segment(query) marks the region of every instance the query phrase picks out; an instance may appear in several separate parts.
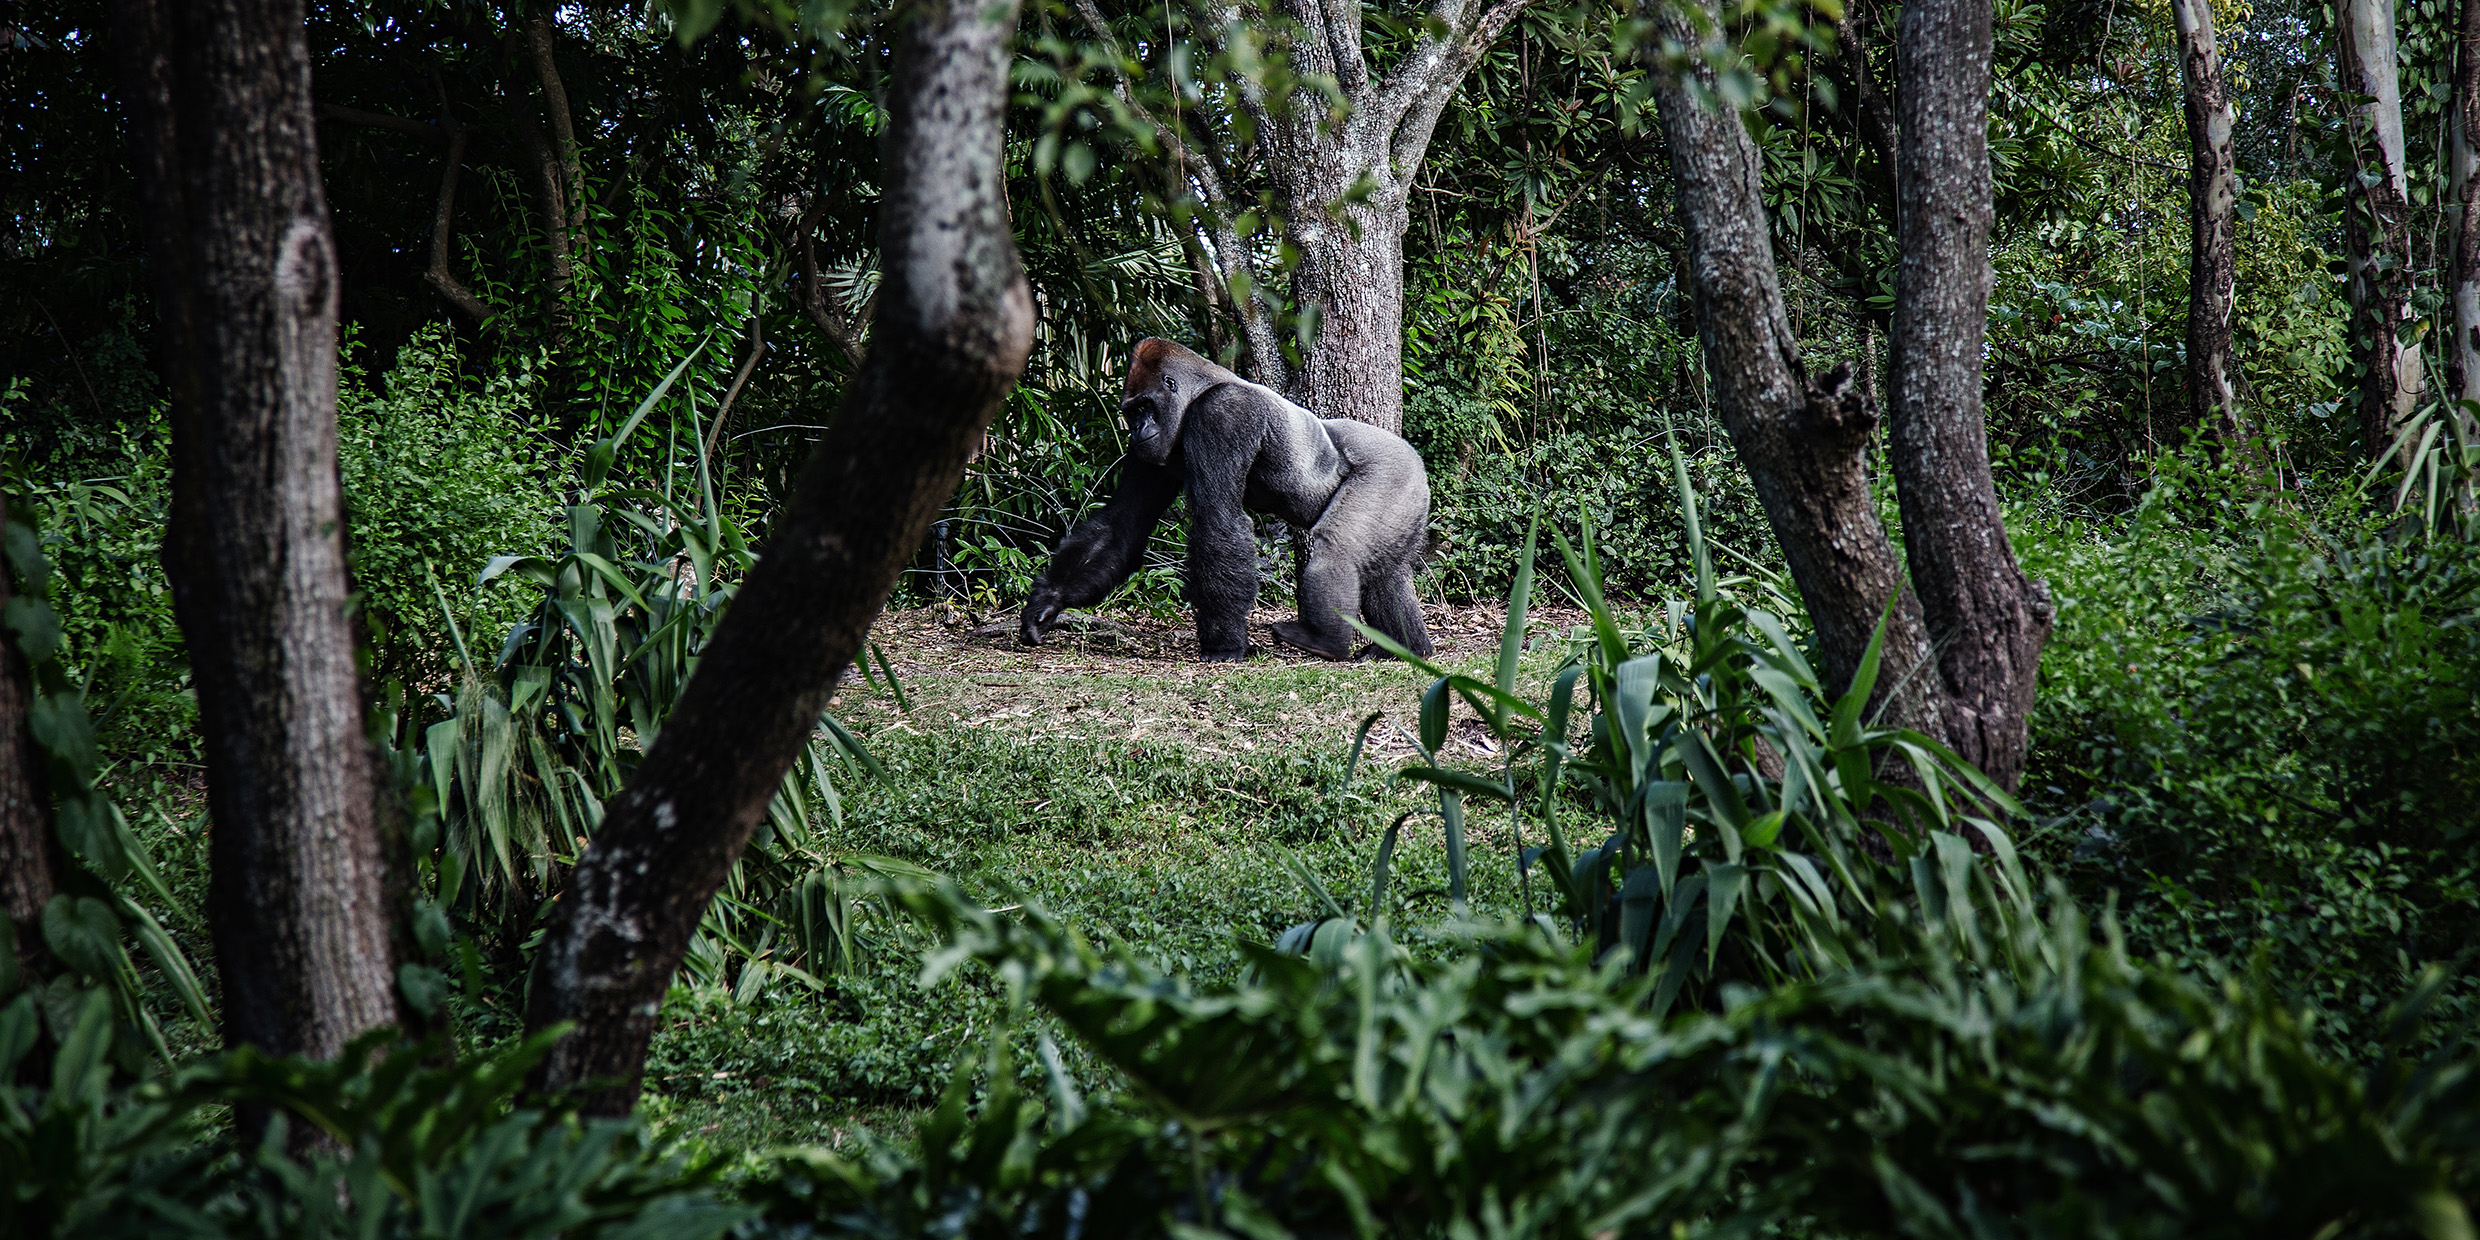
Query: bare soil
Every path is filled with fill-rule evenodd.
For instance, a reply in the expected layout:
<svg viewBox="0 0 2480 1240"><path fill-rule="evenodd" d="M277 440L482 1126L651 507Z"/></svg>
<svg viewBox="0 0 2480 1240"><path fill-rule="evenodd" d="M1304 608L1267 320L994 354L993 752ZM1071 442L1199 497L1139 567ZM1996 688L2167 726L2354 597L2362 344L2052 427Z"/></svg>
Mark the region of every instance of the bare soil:
<svg viewBox="0 0 2480 1240"><path fill-rule="evenodd" d="M1019 645L1013 615L979 615L948 606L888 611L873 630L872 640L894 667L908 710L885 688L852 671L836 702L837 716L860 731L996 726L1032 740L1067 737L1181 745L1206 755L1238 756L1269 747L1345 747L1365 717L1383 716L1368 738L1371 758L1405 759L1417 752L1409 734L1430 675L1388 658L1338 664L1276 644L1268 627L1291 613L1264 608L1251 615L1252 658L1240 663L1202 663L1191 618L1161 619L1128 613L1075 614L1039 648ZM1440 665L1488 677L1504 624L1504 605L1424 607ZM1573 608L1537 607L1531 611L1526 671L1538 676L1584 616ZM1485 760L1496 745L1475 720L1459 719L1449 745Z"/></svg>

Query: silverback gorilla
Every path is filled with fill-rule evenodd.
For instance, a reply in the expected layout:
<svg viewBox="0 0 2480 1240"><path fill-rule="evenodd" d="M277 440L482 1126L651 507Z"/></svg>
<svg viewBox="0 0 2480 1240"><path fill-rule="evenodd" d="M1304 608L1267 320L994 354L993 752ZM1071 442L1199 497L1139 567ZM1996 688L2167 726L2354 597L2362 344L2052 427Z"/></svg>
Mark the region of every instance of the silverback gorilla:
<svg viewBox="0 0 2480 1240"><path fill-rule="evenodd" d="M1034 587L1021 616L1021 640L1037 645L1065 608L1098 603L1134 573L1152 528L1185 485L1190 500L1189 579L1204 660L1242 660L1249 652L1245 622L1257 593L1256 539L1247 512L1268 513L1308 532L1298 620L1272 625L1278 640L1329 659L1351 658L1356 634L1346 618L1357 618L1424 657L1434 650L1411 582L1426 543L1430 491L1418 452L1395 434L1352 420L1323 419L1175 343L1151 337L1137 344L1120 408L1133 436L1117 489L1101 510L1071 531Z"/></svg>

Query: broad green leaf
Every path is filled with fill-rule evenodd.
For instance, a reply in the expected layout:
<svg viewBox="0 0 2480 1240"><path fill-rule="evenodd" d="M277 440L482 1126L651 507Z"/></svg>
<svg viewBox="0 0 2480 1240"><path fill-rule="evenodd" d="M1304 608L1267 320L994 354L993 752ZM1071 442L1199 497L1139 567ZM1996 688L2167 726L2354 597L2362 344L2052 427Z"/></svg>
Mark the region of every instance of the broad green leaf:
<svg viewBox="0 0 2480 1240"><path fill-rule="evenodd" d="M102 899L64 894L56 896L44 908L41 919L45 942L55 956L75 972L91 980L108 983L117 977L126 957L120 942L120 925L110 906Z"/></svg>

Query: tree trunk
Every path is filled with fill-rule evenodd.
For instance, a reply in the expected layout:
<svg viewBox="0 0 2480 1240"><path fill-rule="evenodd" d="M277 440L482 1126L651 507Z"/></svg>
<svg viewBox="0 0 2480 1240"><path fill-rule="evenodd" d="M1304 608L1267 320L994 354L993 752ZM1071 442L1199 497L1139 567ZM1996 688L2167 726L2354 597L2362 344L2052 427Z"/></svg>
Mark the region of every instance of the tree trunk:
<svg viewBox="0 0 2480 1240"><path fill-rule="evenodd" d="M1286 42L1292 68L1305 79L1331 82L1347 104L1343 124L1330 124L1331 97L1305 88L1286 98L1268 98L1254 82L1231 83L1259 144L1255 150L1193 152L1190 143L1212 138L1150 112L1123 80L1119 98L1172 152L1174 165L1196 186L1206 208L1198 231L1210 234L1216 275L1247 347L1240 369L1256 381L1281 389L1323 417L1354 418L1400 434L1402 402L1402 240L1409 221L1409 196L1437 121L1472 66L1533 0L1430 0L1409 47L1375 73L1363 51L1361 9L1335 0L1280 0L1276 7L1293 25ZM1298 372L1283 355L1266 273L1255 268L1255 247L1234 222L1260 207L1244 186L1226 187L1221 169L1261 167L1286 236L1302 257L1291 286L1309 336ZM1095 0L1072 0L1072 8L1116 63L1130 60ZM1347 193L1364 185L1369 192L1360 202L1345 202Z"/></svg>
<svg viewBox="0 0 2480 1240"><path fill-rule="evenodd" d="M2412 320L2409 209L2392 0L2341 0L2336 38L2342 91L2369 100L2351 107L2349 127L2358 191L2347 215L2353 341L2362 362L2357 401L2365 447L2372 461L2389 449L2400 425L2419 404L2423 379L2418 349L2400 339Z"/></svg>
<svg viewBox="0 0 2480 1240"><path fill-rule="evenodd" d="M1891 718L1933 732L1937 721L1930 677L1916 674L1930 659L1926 630L1871 495L1869 447L1877 415L1840 370L1819 382L1806 373L1780 288L1763 203L1760 156L1737 114L1715 108L1711 70L1697 62L1698 88L1675 73L1657 72L1655 93L1677 190L1689 286L1716 407L1751 478L1816 628L1829 691L1839 694L1849 686L1889 600L1899 598L1892 612L1878 702L1895 693ZM1642 11L1676 49L1697 47L1695 30L1678 10L1647 4Z"/></svg>
<svg viewBox="0 0 2480 1240"><path fill-rule="evenodd" d="M1910 577L1936 650L1944 706L1941 732L1950 746L2008 789L2022 774L2039 657L2054 618L2046 589L2021 573L2007 540L1990 469L1983 406L1983 362L1991 269L1988 241L1993 212L1992 170L1987 147L1993 16L1991 0L1911 0L1898 24L1899 125L1897 298L1891 333L1889 460L1897 485Z"/></svg>
<svg viewBox="0 0 2480 1240"><path fill-rule="evenodd" d="M2235 117L2223 79L2209 0L2171 0L2181 44L2187 126L2191 150L2190 199L2191 252L2187 342L2187 392L2189 425L2209 428L2228 445L2236 446L2246 437L2237 404L2232 352L2235 287L2236 174L2233 141Z"/></svg>
<svg viewBox="0 0 2480 1240"><path fill-rule="evenodd" d="M2445 352L2451 398L2480 401L2480 0L2463 0L2460 9L2458 46L2454 72L2451 153L2451 168L2457 212L2450 280L2456 333Z"/></svg>
<svg viewBox="0 0 2480 1240"><path fill-rule="evenodd" d="M116 11L132 156L143 203L173 437L173 489L164 556L193 672L208 765L212 866L208 909L222 983L226 1042L278 1053L330 1058L356 1035L399 1019L378 822L375 756L364 727L348 593L335 420L337 271L315 147L309 61L299 0L120 0Z"/></svg>
<svg viewBox="0 0 2480 1240"><path fill-rule="evenodd" d="M10 921L18 964L40 970L47 954L39 924L40 915L57 892L61 861L56 840L53 811L42 751L36 746L29 721L37 690L26 658L14 640L0 634L0 913ZM0 565L0 609L14 596L13 574ZM0 529L6 526L5 499L0 499Z"/></svg>
<svg viewBox="0 0 2480 1240"><path fill-rule="evenodd" d="M1845 688L1882 614L1888 629L1878 702L1887 717L1940 737L2008 788L2020 780L2034 673L2052 619L2046 591L2017 569L2000 520L1983 427L1981 357L1991 276L1987 254L1992 188L1985 140L1992 15L1987 0L1913 0L1901 17L1901 137L1896 175L1902 255L1894 316L1890 450L1904 522L1906 572L1899 565L1871 495L1867 464L1873 413L1841 369L1819 381L1804 373L1778 282L1763 203L1759 157L1736 113L1710 109L1716 93L1687 18L1647 1L1639 11L1664 33L1666 61L1707 79L1694 89L1673 69L1656 72L1656 96L1670 151L1700 330L1715 403L1753 480L1817 631L1830 691Z"/></svg>
<svg viewBox="0 0 2480 1240"><path fill-rule="evenodd" d="M790 512L740 592L660 738L618 798L572 877L537 962L527 1014L530 1029L576 1022L534 1077L540 1090L590 1089L589 1110L614 1115L632 1107L657 1011L696 925L813 731L833 689L1027 359L1033 330L1033 302L1012 242L1000 169L1013 7L995 10L974 0L936 0L914 8L900 35L889 94L881 285L867 359L805 470Z"/></svg>
<svg viewBox="0 0 2480 1240"><path fill-rule="evenodd" d="M1305 306L1315 306L1319 317L1307 364L1295 384L1294 398L1323 417L1348 418L1402 433L1403 240L1409 221L1408 202L1396 201L1381 207L1351 207L1343 220L1326 219L1292 229L1304 256L1294 278L1295 297Z"/></svg>

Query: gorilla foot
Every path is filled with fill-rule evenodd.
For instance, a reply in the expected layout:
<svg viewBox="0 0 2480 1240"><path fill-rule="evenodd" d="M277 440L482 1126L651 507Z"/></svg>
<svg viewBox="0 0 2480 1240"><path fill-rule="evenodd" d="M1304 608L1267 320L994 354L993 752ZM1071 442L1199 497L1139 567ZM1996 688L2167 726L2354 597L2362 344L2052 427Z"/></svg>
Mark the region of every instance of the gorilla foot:
<svg viewBox="0 0 2480 1240"><path fill-rule="evenodd" d="M1200 655L1201 661L1212 663L1241 662L1249 658L1251 654L1255 653L1257 648L1253 646L1245 646L1236 651L1202 651Z"/></svg>
<svg viewBox="0 0 2480 1240"><path fill-rule="evenodd" d="M1303 651L1329 660L1344 661L1353 657L1349 643L1330 644L1308 627L1296 621L1278 621L1271 626L1272 633L1278 640Z"/></svg>

